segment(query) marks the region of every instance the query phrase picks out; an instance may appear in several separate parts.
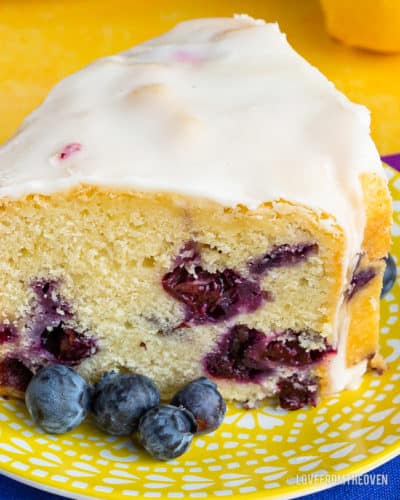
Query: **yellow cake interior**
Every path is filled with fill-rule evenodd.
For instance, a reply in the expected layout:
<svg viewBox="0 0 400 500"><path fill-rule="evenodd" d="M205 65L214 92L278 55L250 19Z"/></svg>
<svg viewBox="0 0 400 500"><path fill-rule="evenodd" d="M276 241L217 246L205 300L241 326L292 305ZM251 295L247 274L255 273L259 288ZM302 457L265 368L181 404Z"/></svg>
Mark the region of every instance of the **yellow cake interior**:
<svg viewBox="0 0 400 500"><path fill-rule="evenodd" d="M74 364L80 373L93 383L107 370L140 372L152 378L160 388L163 396L168 397L182 385L201 375L210 376L204 364L205 357L217 347L219 339L235 325L245 325L269 335L287 331L306 332L302 341L307 351L320 346L324 338L333 349L336 343L334 328L335 314L342 287L342 257L345 250L343 233L332 217L283 201L267 203L255 210L244 207L228 208L208 200L178 195L115 190L88 186L81 187L49 196L31 195L19 200L6 200L1 203L0 232L0 308L3 324L13 323L18 332L12 342L5 342L0 347L3 358L30 359L29 367L33 372L45 362L31 352L28 319L34 314L36 297L31 285L38 279L58 283L53 293L68 303L73 313L63 323L84 335L96 339L96 353ZM227 320L213 323L181 325L185 318L184 305L163 290L162 279L173 267L180 250L189 241L196 241L201 255L201 266L210 272L232 269L249 278L251 262L276 246L304 242L318 245L316 251L297 264L273 268L259 278L261 290L268 292L268 297L256 311L240 313ZM224 397L243 401L252 401L276 394L278 379L296 372L297 368L282 365L272 374L257 383L216 377ZM308 367L307 372L327 377L323 369L324 363ZM381 266L372 282L378 291L381 280Z"/></svg>

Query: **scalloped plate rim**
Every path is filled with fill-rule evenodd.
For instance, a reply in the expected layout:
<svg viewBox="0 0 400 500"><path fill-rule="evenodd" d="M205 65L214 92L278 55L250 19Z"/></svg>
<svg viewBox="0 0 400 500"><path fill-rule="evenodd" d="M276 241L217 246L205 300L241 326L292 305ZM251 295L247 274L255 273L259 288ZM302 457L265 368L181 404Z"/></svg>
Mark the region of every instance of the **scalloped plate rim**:
<svg viewBox="0 0 400 500"><path fill-rule="evenodd" d="M387 447L384 452L377 456L375 461L372 462L369 460L367 465L362 462L354 465L351 472L346 472L346 474L336 473L339 478L337 482L322 482L317 486L297 485L295 492L293 486L280 487L278 492L262 490L246 494L242 494L249 500L260 499L261 495L263 500L292 500L307 495L327 490L344 483L351 476L355 477L369 472L386 463L400 454L400 444L395 444ZM65 490L31 480L17 474L2 470L1 474L20 483L45 492L62 496L69 499L76 500L98 500L100 497L88 495L82 495L73 491ZM137 495L137 499L143 498L143 496ZM234 494L229 498L235 498ZM110 496L111 500L115 496ZM120 496L116 497L120 500Z"/></svg>

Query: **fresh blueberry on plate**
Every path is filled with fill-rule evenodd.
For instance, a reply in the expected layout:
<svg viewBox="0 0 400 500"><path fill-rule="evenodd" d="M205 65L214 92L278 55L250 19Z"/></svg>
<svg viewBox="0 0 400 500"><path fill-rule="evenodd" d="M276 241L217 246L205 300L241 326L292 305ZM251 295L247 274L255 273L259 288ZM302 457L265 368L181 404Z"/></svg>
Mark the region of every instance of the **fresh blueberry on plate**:
<svg viewBox="0 0 400 500"><path fill-rule="evenodd" d="M158 389L155 385L148 377L138 374L118 374L114 372L107 372L96 386L92 404L92 410L96 424L102 430L112 435L120 436L129 435L136 431L140 419L147 410L159 405L160 401L160 395Z"/></svg>
<svg viewBox="0 0 400 500"><path fill-rule="evenodd" d="M140 420L138 432L139 441L149 454L155 458L161 460L168 460L173 459L181 455L187 451L197 430L197 424L192 414L184 408L180 408L170 405L161 405L146 412Z"/></svg>
<svg viewBox="0 0 400 500"><path fill-rule="evenodd" d="M73 429L81 423L87 415L90 409L90 402L93 392L93 388L78 374L70 368L62 365L53 365L42 369L33 377L28 386L25 395L26 406L33 421L44 430L48 433L55 434L63 434Z"/></svg>
<svg viewBox="0 0 400 500"><path fill-rule="evenodd" d="M381 293L381 298L387 295L394 285L396 279L397 271L396 267L396 263L393 257L389 253L388 256L385 258L386 266L383 278L383 283Z"/></svg>
<svg viewBox="0 0 400 500"><path fill-rule="evenodd" d="M207 433L216 430L221 424L224 418L226 411L226 404L223 398L217 389L217 385L206 377L200 377L187 385L178 392L173 398L171 404L178 407L183 407L192 413L197 423L198 429L197 433Z"/></svg>

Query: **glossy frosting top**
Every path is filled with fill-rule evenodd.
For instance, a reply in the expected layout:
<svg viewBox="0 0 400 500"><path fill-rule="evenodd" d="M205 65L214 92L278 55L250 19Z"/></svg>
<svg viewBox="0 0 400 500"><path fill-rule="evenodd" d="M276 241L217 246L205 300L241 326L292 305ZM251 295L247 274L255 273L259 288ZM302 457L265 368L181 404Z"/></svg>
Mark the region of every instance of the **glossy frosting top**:
<svg viewBox="0 0 400 500"><path fill-rule="evenodd" d="M352 103L344 96L319 72L294 51L276 25L244 16L229 18L201 19L184 22L165 34L117 55L101 59L59 83L40 107L29 116L15 136L0 149L0 196L17 198L29 193L49 193L84 183L176 192L207 197L227 205L243 204L253 208L265 201L283 198L323 210L334 215L349 235L356 229L359 234L363 227L364 208L358 174L365 171L382 173L379 156L369 134L370 118L366 108Z"/></svg>

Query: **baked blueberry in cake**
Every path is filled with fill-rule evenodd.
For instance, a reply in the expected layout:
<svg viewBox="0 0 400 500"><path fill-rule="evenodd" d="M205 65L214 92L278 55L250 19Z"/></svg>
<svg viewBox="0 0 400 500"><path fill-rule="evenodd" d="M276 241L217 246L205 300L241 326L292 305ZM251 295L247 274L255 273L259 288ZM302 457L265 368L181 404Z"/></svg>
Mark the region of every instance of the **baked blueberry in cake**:
<svg viewBox="0 0 400 500"><path fill-rule="evenodd" d="M349 101L319 72L294 51L276 25L245 16L184 21L169 32L115 56L105 57L57 84L41 106L28 117L14 137L0 149L0 392L21 397L31 377L41 368L55 363L72 367L90 383L96 382L107 372L142 374L152 379L160 389L163 400L200 376L211 378L225 398L252 405L272 395L283 408L294 409L316 404L321 396L356 386L369 366L382 369L378 351L379 297L390 240L391 202L381 163L369 132L369 111Z"/></svg>

